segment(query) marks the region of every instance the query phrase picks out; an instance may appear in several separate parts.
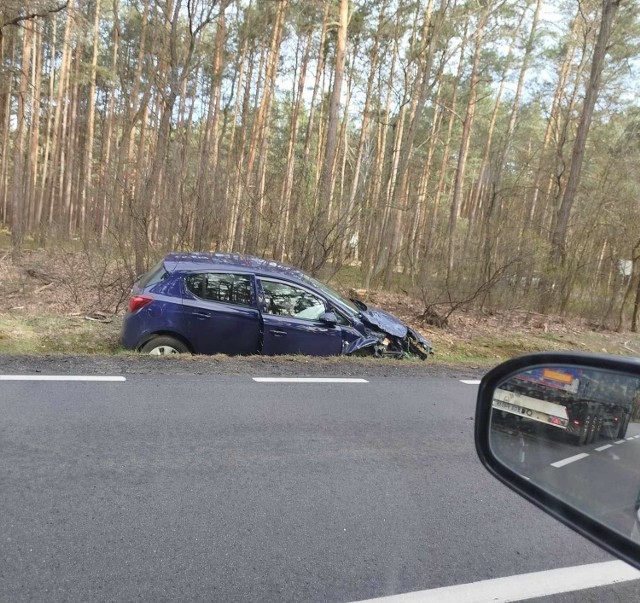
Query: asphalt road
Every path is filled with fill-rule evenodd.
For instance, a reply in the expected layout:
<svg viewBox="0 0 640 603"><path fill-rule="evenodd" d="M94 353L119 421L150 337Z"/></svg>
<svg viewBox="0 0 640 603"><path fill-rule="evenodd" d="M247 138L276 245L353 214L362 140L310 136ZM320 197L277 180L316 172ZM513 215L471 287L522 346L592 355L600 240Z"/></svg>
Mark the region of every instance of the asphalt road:
<svg viewBox="0 0 640 603"><path fill-rule="evenodd" d="M473 419L476 388L449 376L397 378L361 375L369 384L274 384L253 382L250 375L167 375L158 373L128 376L126 383L0 382L0 601L351 601L608 560L610 556L550 518L499 484L479 465L473 446ZM640 580L547 598L543 601L640 601Z"/></svg>
<svg viewBox="0 0 640 603"><path fill-rule="evenodd" d="M589 445L578 446L557 434L548 434L543 431L521 431L516 428L496 428L492 433L492 443L497 455L508 465L534 483L539 485L625 535L638 539L640 526L636 515L636 505L640 500L640 424L630 423L625 438L602 438Z"/></svg>

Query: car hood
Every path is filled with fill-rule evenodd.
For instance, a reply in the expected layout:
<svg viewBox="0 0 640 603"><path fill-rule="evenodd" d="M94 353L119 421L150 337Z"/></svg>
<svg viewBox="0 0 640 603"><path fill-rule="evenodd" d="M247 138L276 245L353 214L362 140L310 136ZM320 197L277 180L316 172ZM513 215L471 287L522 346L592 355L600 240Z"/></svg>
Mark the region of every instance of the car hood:
<svg viewBox="0 0 640 603"><path fill-rule="evenodd" d="M433 349L429 341L416 331L391 314L378 309L367 306L360 301L357 305L360 307L360 317L363 323L372 328L380 330L390 335L398 337L403 339L409 336L420 343L427 349L429 354L433 353Z"/></svg>
<svg viewBox="0 0 640 603"><path fill-rule="evenodd" d="M390 335L402 338L406 337L408 331L408 327L396 317L388 313L378 309L369 307L360 311L360 316L363 322L370 326L381 330Z"/></svg>

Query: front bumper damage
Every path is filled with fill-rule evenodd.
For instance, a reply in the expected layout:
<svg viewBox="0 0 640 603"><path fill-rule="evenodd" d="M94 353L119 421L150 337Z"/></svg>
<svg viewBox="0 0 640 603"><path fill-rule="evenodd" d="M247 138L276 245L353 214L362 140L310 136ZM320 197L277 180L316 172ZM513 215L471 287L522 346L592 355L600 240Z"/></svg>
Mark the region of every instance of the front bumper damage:
<svg viewBox="0 0 640 603"><path fill-rule="evenodd" d="M433 348L427 340L414 330L404 325L404 329L393 328L394 334L369 323L366 327L367 334L355 339L348 343L344 351L345 355L355 354L360 355L371 355L375 357L391 357L400 359L412 356L416 356L425 361L433 352Z"/></svg>

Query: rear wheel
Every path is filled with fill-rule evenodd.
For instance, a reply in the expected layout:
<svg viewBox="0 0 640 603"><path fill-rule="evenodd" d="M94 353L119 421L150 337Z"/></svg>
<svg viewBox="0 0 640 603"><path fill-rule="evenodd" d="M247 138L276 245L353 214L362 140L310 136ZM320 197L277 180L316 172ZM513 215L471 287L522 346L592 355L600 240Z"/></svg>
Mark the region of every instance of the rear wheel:
<svg viewBox="0 0 640 603"><path fill-rule="evenodd" d="M576 437L576 442L579 447L589 442L588 438L590 434L591 429L590 429L592 421L592 410L589 405L585 404L583 408L583 412L580 413L580 422L579 431Z"/></svg>
<svg viewBox="0 0 640 603"><path fill-rule="evenodd" d="M618 439L625 438L630 420L630 412L625 412L621 420L620 428L618 434Z"/></svg>
<svg viewBox="0 0 640 603"><path fill-rule="evenodd" d="M189 351L188 347L181 341L173 337L167 336L159 336L150 340L141 347L141 352L146 354L162 356L167 355L172 355L182 353L188 353Z"/></svg>
<svg viewBox="0 0 640 603"><path fill-rule="evenodd" d="M603 418L603 410L601 406L597 405L591 415L592 419L591 420L590 433L588 437L588 443L594 443L599 439L602 426Z"/></svg>
<svg viewBox="0 0 640 603"><path fill-rule="evenodd" d="M588 424L584 421L580 426L580 428L579 432L577 436L577 445L580 446L584 445L586 443L588 434Z"/></svg>

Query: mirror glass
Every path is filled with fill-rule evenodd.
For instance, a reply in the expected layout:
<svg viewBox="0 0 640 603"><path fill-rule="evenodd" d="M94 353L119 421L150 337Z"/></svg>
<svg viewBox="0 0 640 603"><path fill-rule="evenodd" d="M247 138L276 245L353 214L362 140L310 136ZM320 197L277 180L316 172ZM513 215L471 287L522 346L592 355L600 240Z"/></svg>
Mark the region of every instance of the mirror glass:
<svg viewBox="0 0 640 603"><path fill-rule="evenodd" d="M492 451L502 463L553 495L636 542L640 542L640 378L629 374L607 371L596 368L550 365L536 367L517 374L500 383L493 393L490 440Z"/></svg>

